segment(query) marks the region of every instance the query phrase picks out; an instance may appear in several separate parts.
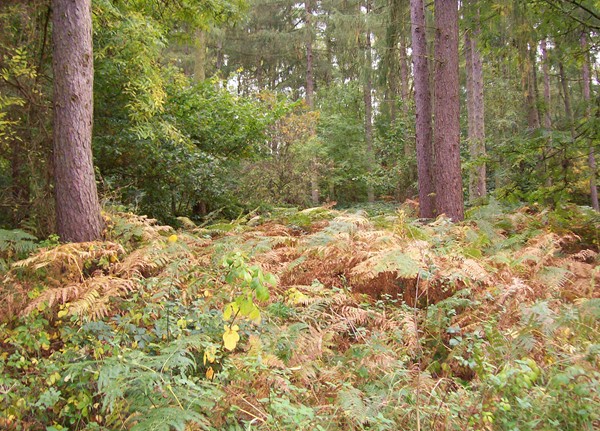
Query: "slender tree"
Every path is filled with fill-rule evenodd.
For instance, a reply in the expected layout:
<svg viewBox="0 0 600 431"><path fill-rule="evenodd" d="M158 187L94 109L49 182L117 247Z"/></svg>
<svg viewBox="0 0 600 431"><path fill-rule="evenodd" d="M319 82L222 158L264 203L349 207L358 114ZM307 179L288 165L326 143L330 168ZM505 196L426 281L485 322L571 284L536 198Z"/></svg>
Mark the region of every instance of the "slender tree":
<svg viewBox="0 0 600 431"><path fill-rule="evenodd" d="M91 147L93 112L93 63L92 38L91 0L53 0L53 61L54 83L54 153L57 230L62 240L76 242L95 240L99 238L103 227L94 173Z"/></svg>
<svg viewBox="0 0 600 431"><path fill-rule="evenodd" d="M372 54L371 31L368 24L369 20L369 14L371 10L371 0L365 0L366 15L365 20L366 24L365 39L365 55L363 91L365 111L365 137L367 157L367 169L368 173L372 173L375 162L375 158L373 146L373 111L372 88ZM368 202L374 202L375 199L374 188L370 181L367 184L367 192Z"/></svg>
<svg viewBox="0 0 600 431"><path fill-rule="evenodd" d="M436 30L435 47L435 73L434 134L436 209L438 214L444 213L453 220L458 221L464 219L464 211L460 155L460 126L458 36L458 0L435 0L435 26Z"/></svg>
<svg viewBox="0 0 600 431"><path fill-rule="evenodd" d="M588 121L591 116L591 109L590 104L591 100L590 81L590 72L588 52L587 33L583 31L580 38L580 43L583 51L584 59L582 66L583 95L586 106L585 116ZM600 207L598 198L598 194L596 180L596 164L594 148L592 140L588 138L588 163L590 170L590 187L591 205L596 211L600 211Z"/></svg>
<svg viewBox="0 0 600 431"><path fill-rule="evenodd" d="M485 144L484 99L483 67L482 60L477 41L480 34L478 10L474 10L475 17L472 34L465 32L465 45L467 88L468 131L469 145L469 153L474 162L469 171L469 198L472 203L479 201L486 196L486 167L484 159L486 153Z"/></svg>
<svg viewBox="0 0 600 431"><path fill-rule="evenodd" d="M416 110L416 146L420 217L427 218L432 218L435 214L433 170L433 157L431 115L431 97L429 85L429 72L424 4L423 0L410 0L411 14L412 55L414 70L414 94Z"/></svg>

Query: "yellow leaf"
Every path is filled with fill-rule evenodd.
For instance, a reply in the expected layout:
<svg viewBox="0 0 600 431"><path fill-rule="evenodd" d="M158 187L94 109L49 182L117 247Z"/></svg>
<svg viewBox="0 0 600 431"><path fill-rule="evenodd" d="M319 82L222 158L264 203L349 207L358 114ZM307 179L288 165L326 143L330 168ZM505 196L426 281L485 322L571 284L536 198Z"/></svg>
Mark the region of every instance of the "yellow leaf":
<svg viewBox="0 0 600 431"><path fill-rule="evenodd" d="M231 328L227 325L225 325L225 332L223 333L223 337L224 347L228 350L233 351L235 348L240 338L238 332L239 328L236 324Z"/></svg>
<svg viewBox="0 0 600 431"><path fill-rule="evenodd" d="M169 243L173 243L177 242L178 238L177 235L174 234L168 237L168 241Z"/></svg>
<svg viewBox="0 0 600 431"><path fill-rule="evenodd" d="M216 348L215 346L211 346L205 350L204 355L204 364L205 366L207 362L211 363L214 363L216 359Z"/></svg>
<svg viewBox="0 0 600 431"><path fill-rule="evenodd" d="M67 315L68 314L68 310L64 309L59 311L58 312L57 314L58 318L61 318Z"/></svg>
<svg viewBox="0 0 600 431"><path fill-rule="evenodd" d="M212 367L209 367L206 371L206 377L211 380L213 380L212 379L214 375L214 371Z"/></svg>

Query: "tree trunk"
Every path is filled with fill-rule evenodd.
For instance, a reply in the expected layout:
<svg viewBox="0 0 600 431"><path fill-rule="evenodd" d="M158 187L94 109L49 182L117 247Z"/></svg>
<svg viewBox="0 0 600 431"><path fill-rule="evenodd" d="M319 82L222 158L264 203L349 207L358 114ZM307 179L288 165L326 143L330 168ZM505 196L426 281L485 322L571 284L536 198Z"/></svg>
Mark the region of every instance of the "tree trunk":
<svg viewBox="0 0 600 431"><path fill-rule="evenodd" d="M552 129L551 113L550 109L551 105L550 80L548 59L547 50L547 43L545 38L540 43L540 49L542 57L542 68L544 92L544 108L543 127L548 131ZM552 176L549 171L547 158L552 144L552 138L550 134L542 151L542 157L541 166L546 177L546 186L548 187L552 186Z"/></svg>
<svg viewBox="0 0 600 431"><path fill-rule="evenodd" d="M586 104L585 117L589 122L591 115L591 107L590 74L588 53L587 38L586 32L582 32L580 40L581 46L583 51L584 59L582 67L583 93L584 100ZM600 211L596 179L596 163L592 139L588 136L588 164L590 168L590 187L591 205L596 211Z"/></svg>
<svg viewBox="0 0 600 431"><path fill-rule="evenodd" d="M367 173L372 174L375 161L373 146L372 99L372 82L371 71L372 67L371 38L370 27L367 24L366 29L365 54L365 67L364 71L365 75L363 91L364 93L365 117L365 138L367 157ZM375 198L374 193L374 188L369 177L367 184L367 188L368 202L374 202ZM366 0L366 21L368 24L368 16L371 7L370 0Z"/></svg>
<svg viewBox="0 0 600 431"><path fill-rule="evenodd" d="M434 197L433 164L432 130L431 125L431 97L429 83L429 72L425 18L425 13L423 0L410 0L411 14L412 54L414 73L414 92L416 111L416 146L420 217L425 218L432 218L435 214Z"/></svg>
<svg viewBox="0 0 600 431"><path fill-rule="evenodd" d="M480 34L478 22L473 36L470 40L471 48L470 50L472 70L472 89L473 95L472 100L473 120L474 124L472 137L470 140L470 151L471 155L475 160L475 164L472 168L470 174L469 183L470 199L472 204L486 197L486 167L484 159L486 154L485 143L484 99L483 66L481 56L477 44L477 39Z"/></svg>
<svg viewBox="0 0 600 431"><path fill-rule="evenodd" d="M539 113L537 107L537 81L535 49L531 46L527 46L525 66L526 80L526 101L528 112L528 127L533 130L540 128L540 122Z"/></svg>
<svg viewBox="0 0 600 431"><path fill-rule="evenodd" d="M551 103L550 88L550 80L548 64L547 47L547 43L545 38L540 43L540 48L542 56L542 67L544 90L544 119L543 124L545 129L550 130L552 126L550 110Z"/></svg>
<svg viewBox="0 0 600 431"><path fill-rule="evenodd" d="M435 0L435 26L436 30L435 49L435 85L434 123L435 178L436 192L436 209L438 214L444 213L454 221L461 221L464 216L460 153L460 123L458 40L458 0Z"/></svg>
<svg viewBox="0 0 600 431"><path fill-rule="evenodd" d="M307 36L306 34L306 102L311 110L313 107L314 80L313 71L313 58L312 35L312 0L305 0L305 13L306 15L305 19Z"/></svg>
<svg viewBox="0 0 600 431"><path fill-rule="evenodd" d="M58 233L63 241L80 242L100 239L103 225L94 174L91 143L93 116L93 63L92 40L91 0L53 0L53 61L54 83L54 150L56 212Z"/></svg>
<svg viewBox="0 0 600 431"><path fill-rule="evenodd" d="M563 99L565 108L565 112L567 119L571 137L571 144L574 145L575 141L575 132L573 112L571 106L570 92L564 69L563 63L559 61L559 76L563 92ZM566 188L568 184L568 171L569 161L567 155L567 144L563 143L562 146L562 168L563 184Z"/></svg>
<svg viewBox="0 0 600 431"><path fill-rule="evenodd" d="M199 29L196 32L196 38L194 48L194 77L196 82L203 82L206 78L205 66L206 60L206 34L203 30Z"/></svg>

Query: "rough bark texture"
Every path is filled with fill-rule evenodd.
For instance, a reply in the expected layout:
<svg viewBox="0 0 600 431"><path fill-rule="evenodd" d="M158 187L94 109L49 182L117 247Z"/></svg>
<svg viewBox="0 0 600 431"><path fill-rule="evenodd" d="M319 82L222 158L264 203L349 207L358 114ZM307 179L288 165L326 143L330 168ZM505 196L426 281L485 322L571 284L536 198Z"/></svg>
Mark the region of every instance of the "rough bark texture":
<svg viewBox="0 0 600 431"><path fill-rule="evenodd" d="M432 113L429 80L429 67L428 62L424 4L422 0L410 0L411 14L412 54L414 72L414 92L416 112L416 146L420 217L425 218L431 218L435 215L433 169L433 155L431 117Z"/></svg>
<svg viewBox="0 0 600 431"><path fill-rule="evenodd" d="M584 56L582 68L583 92L583 96L586 103L586 112L585 110L586 119L589 120L591 116L591 108L590 104L591 100L590 81L590 74L587 40L587 36L585 32L582 32L580 41ZM588 164L590 168L590 187L591 205L596 211L600 211L600 207L598 198L598 194L596 180L596 163L593 143L591 138L588 138Z"/></svg>
<svg viewBox="0 0 600 431"><path fill-rule="evenodd" d="M435 0L435 26L436 30L435 49L435 85L434 123L435 182L436 188L436 209L438 214L444 213L453 220L458 221L464 219L464 212L460 155L460 124L458 41L458 0Z"/></svg>
<svg viewBox="0 0 600 431"><path fill-rule="evenodd" d="M101 217L93 166L91 145L93 104L92 92L93 86L93 64L92 41L91 0L53 0L53 61L54 83L54 151L56 208L58 233L63 241L78 242L100 239L103 224Z"/></svg>

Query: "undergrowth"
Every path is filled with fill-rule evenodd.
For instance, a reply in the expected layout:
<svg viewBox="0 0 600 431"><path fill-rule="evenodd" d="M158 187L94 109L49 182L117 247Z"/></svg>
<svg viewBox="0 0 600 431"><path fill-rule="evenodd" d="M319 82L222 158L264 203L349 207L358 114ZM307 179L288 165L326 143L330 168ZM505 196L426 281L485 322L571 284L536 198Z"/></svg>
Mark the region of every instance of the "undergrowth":
<svg viewBox="0 0 600 431"><path fill-rule="evenodd" d="M228 222L176 231L143 217L123 213L107 214L106 241L59 245L55 239L42 243L22 232L0 231L1 274L0 299L0 428L10 430L374 430L591 430L600 427L599 364L600 270L598 254L600 225L597 215L574 206L551 211L531 206L505 212L497 202L471 210L466 222L457 225L442 217L427 224L409 217L409 209L394 211L385 208L339 211L321 207L302 211L281 209Z"/></svg>

